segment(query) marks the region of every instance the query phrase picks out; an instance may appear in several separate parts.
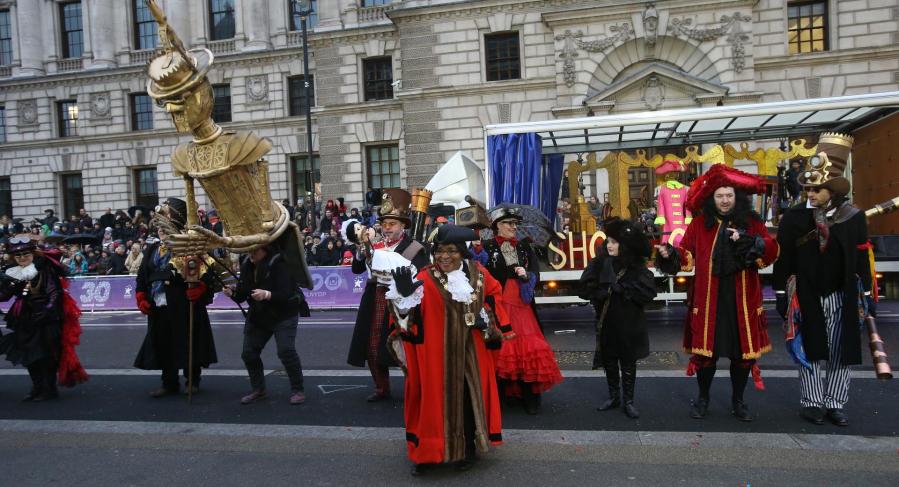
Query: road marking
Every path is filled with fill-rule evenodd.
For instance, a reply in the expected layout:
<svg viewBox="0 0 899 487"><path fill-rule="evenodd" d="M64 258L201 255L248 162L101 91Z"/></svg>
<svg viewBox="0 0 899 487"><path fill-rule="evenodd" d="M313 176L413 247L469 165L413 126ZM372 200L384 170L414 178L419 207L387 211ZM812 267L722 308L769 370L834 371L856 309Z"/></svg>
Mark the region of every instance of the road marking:
<svg viewBox="0 0 899 487"><path fill-rule="evenodd" d="M330 385L317 385L318 389L325 395L343 391L352 390L363 388L367 388L367 385L341 385L333 384L335 385L328 384Z"/></svg>
<svg viewBox="0 0 899 487"><path fill-rule="evenodd" d="M755 449L833 451L862 451L876 453L890 452L899 449L899 437L812 434L708 432L547 430L503 429L505 443L514 448L514 444L546 444L564 446L624 446L703 449L716 449L751 446ZM358 441L389 441L401 444L405 434L404 429L395 427L367 427L206 423L109 421L31 420L0 420L0 433L36 433L35 438L42 438L52 435L80 436L85 435L118 435L123 442L140 437L142 442L154 443L167 435L185 439L209 437L257 439L315 439ZM229 441L221 441L220 445L228 445Z"/></svg>
<svg viewBox="0 0 899 487"><path fill-rule="evenodd" d="M307 377L370 377L370 371L363 369L303 369L303 375ZM158 376L160 372L155 370L127 369L87 369L88 374L95 376ZM672 370L660 369L658 370L638 370L637 375L643 378L677 378L694 380L686 375L683 370ZM236 377L248 377L245 369L220 369L212 368L203 370L203 376ZM583 370L563 370L562 375L566 378L597 378L606 377L602 371ZM794 370L762 370L763 378L783 378L798 379L798 372ZM877 380L872 370L853 370L851 374L852 379L866 379ZM27 375L27 370L23 368L0 369L0 376L18 376ZM389 374L393 377L403 377L402 371L398 369L391 369ZM729 377L729 371L720 369L716 374L717 377ZM265 370L266 375L275 370Z"/></svg>

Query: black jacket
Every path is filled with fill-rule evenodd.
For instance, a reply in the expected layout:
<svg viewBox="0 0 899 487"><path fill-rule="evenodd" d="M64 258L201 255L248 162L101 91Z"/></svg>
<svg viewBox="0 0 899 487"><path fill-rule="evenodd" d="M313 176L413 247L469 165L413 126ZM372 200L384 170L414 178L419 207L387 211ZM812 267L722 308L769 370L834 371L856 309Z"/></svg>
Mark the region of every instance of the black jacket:
<svg viewBox="0 0 899 487"><path fill-rule="evenodd" d="M254 325L265 327L273 327L275 323L293 318L295 322L299 313L300 302L298 286L283 263L280 254L269 257L257 267L249 258L244 259L240 269L240 280L233 297L236 302L248 302L250 309L246 320ZM262 289L272 292L271 300L261 301L255 301L250 296L253 289Z"/></svg>
<svg viewBox="0 0 899 487"><path fill-rule="evenodd" d="M813 210L801 205L789 209L783 216L779 225L777 239L781 249L779 259L774 263L773 286L776 291L783 291L790 276L796 275L797 291L802 318L801 328L804 349L810 361L825 360L829 357L824 316L816 286L816 276L820 267L828 263L821 263L818 239L814 233L811 238L804 238L815 226ZM843 365L861 364L861 335L858 310L858 297L857 278L861 278L865 291L870 290L871 274L867 251L858 249L858 245L865 244L868 239L866 218L863 212L855 209L855 214L845 221L832 225L829 230L830 245L838 245L842 255L843 265L842 271L844 283L842 289L844 293L842 318L841 355Z"/></svg>
<svg viewBox="0 0 899 487"><path fill-rule="evenodd" d="M644 311L645 306L657 296L652 272L644 267L630 267L622 269L620 261L601 252L590 263L582 274L578 284L579 297L590 301L595 307L597 320L601 319L603 307L608 303L604 320L599 324L598 351L606 358L619 358L623 360L635 360L649 356L649 340Z"/></svg>

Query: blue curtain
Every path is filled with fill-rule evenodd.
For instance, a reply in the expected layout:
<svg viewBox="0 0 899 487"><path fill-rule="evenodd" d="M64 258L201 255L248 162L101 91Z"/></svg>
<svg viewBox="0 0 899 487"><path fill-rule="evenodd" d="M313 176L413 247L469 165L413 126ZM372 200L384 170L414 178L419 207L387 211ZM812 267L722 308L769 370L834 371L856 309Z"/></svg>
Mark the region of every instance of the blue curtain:
<svg viewBox="0 0 899 487"><path fill-rule="evenodd" d="M541 191L540 210L550 221L554 226L557 213L557 208L561 186L564 162L564 155L560 154L554 154L547 157L547 163L542 166Z"/></svg>
<svg viewBox="0 0 899 487"><path fill-rule="evenodd" d="M487 205L492 206L501 203L511 203L522 204L540 207L540 182L542 162L542 142L538 135L533 134L509 134L489 136L487 141L490 164L489 170L492 186Z"/></svg>

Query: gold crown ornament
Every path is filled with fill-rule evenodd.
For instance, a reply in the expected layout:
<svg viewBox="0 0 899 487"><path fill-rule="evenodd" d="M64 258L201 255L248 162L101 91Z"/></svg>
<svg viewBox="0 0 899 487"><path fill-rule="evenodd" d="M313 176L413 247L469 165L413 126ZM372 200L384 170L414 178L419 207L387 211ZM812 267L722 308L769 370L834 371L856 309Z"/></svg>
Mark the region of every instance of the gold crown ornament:
<svg viewBox="0 0 899 487"><path fill-rule="evenodd" d="M851 189L848 179L844 177L845 170L854 140L850 135L836 133L826 133L821 135L817 147L818 153L809 158L809 168L797 178L801 186L826 189L841 195L848 195Z"/></svg>

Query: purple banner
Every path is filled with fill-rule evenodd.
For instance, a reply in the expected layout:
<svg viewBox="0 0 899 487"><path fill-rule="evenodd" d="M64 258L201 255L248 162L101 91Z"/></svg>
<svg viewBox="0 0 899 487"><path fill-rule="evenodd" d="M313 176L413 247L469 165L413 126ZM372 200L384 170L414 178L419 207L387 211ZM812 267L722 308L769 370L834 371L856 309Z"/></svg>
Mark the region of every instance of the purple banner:
<svg viewBox="0 0 899 487"><path fill-rule="evenodd" d="M354 275L349 265L338 267L311 267L310 271L313 281L313 290L302 289L311 309L358 308L368 274ZM136 310L135 293L135 276L91 276L71 278L69 291L84 312L111 310ZM217 293L209 309L237 309L237 304L222 293ZM12 304L11 300L0 306L5 311Z"/></svg>

